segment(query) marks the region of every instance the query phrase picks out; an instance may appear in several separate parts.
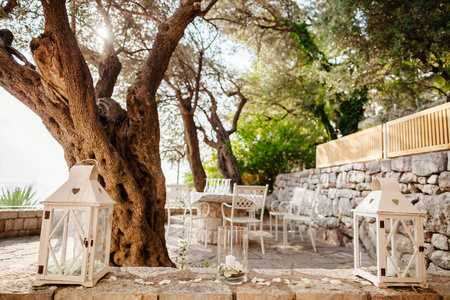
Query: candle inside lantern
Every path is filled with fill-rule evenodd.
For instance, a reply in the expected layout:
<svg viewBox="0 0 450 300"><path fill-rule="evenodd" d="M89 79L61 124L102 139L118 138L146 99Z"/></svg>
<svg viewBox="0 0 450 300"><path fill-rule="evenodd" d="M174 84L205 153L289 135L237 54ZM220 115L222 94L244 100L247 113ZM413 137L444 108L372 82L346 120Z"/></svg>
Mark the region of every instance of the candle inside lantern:
<svg viewBox="0 0 450 300"><path fill-rule="evenodd" d="M229 268L234 268L235 266L236 259L235 256L234 256L230 254L231 255L226 256L226 267Z"/></svg>

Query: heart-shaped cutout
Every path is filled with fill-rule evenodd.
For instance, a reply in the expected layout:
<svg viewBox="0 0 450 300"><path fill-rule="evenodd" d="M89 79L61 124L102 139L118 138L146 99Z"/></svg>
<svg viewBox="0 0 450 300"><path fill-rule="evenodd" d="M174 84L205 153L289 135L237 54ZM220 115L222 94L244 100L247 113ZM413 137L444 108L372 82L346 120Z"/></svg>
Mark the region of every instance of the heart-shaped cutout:
<svg viewBox="0 0 450 300"><path fill-rule="evenodd" d="M79 188L74 188L73 187L72 192L74 195L78 193L80 190Z"/></svg>
<svg viewBox="0 0 450 300"><path fill-rule="evenodd" d="M374 200L374 198L371 198L369 202L370 203L372 203Z"/></svg>
<svg viewBox="0 0 450 300"><path fill-rule="evenodd" d="M399 200L397 199L392 199L392 202L396 205L400 204L399 203Z"/></svg>

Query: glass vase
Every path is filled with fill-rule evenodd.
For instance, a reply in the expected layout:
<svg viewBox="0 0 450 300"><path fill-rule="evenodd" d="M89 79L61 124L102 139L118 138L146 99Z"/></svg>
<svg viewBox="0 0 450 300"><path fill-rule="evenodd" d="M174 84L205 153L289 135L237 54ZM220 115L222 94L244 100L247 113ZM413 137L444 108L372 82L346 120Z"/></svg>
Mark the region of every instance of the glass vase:
<svg viewBox="0 0 450 300"><path fill-rule="evenodd" d="M232 226L220 226L218 230L217 257L217 267L219 279L228 284L235 285L241 284L247 281L248 246L248 230L246 227Z"/></svg>

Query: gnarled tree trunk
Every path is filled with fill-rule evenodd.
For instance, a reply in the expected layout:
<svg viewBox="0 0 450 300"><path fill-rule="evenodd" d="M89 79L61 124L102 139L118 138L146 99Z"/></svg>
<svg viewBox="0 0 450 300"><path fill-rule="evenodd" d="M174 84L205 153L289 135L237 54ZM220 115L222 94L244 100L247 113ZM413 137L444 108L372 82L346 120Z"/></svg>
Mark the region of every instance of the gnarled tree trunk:
<svg viewBox="0 0 450 300"><path fill-rule="evenodd" d="M47 129L63 148L68 167L84 159L90 158L98 161L101 184L115 201L111 253L111 263L122 266L173 266L165 244L164 231L165 179L162 171L159 150L159 124L156 101L156 92L162 80L172 54L188 25L195 17L207 13L194 9L194 0L183 1L171 17L159 25L157 35L149 55L128 91L126 111L110 98L115 81L120 70L120 64L114 52L107 52L103 60L99 82L95 89L90 72L69 24L65 0L43 0L45 23L45 32L31 42L33 56L39 71L35 71L30 64L22 65L15 61L8 46L0 38L0 85L34 111L42 120ZM207 10L216 2L212 0Z"/></svg>

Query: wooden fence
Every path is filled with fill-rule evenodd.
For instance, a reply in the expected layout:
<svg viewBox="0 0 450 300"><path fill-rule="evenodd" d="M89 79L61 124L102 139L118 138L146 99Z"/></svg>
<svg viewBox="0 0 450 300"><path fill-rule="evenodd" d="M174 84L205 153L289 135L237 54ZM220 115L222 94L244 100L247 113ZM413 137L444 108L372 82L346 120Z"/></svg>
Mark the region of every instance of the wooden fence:
<svg viewBox="0 0 450 300"><path fill-rule="evenodd" d="M378 126L355 133L336 140L331 141L317 146L316 155L316 167L321 168L349 163L369 161L383 158L383 144L382 140L383 136L383 129L382 125L378 125Z"/></svg>
<svg viewBox="0 0 450 300"><path fill-rule="evenodd" d="M388 122L386 124L387 158L396 157L406 155L416 154L441 150L450 149L450 102L442 105L431 108L412 115Z"/></svg>
<svg viewBox="0 0 450 300"><path fill-rule="evenodd" d="M450 103L446 103L420 112L409 116L405 117L368 129L319 145L316 151L316 167L321 168L357 162L365 162L385 158L389 158L435 151L441 150L450 149Z"/></svg>

